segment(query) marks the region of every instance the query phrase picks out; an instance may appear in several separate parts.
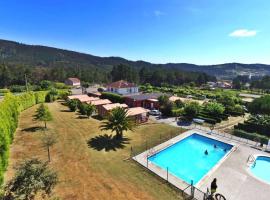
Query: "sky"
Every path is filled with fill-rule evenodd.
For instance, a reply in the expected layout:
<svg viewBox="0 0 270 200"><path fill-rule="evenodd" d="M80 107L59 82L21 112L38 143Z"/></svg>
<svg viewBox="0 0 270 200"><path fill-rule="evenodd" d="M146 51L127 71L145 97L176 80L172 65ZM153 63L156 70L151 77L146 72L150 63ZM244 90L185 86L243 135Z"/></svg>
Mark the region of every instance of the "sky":
<svg viewBox="0 0 270 200"><path fill-rule="evenodd" d="M270 64L270 0L0 0L0 38L30 44L38 44L72 50L99 56L117 56L132 60L143 60L155 63L172 63L217 64L229 62L258 63Z"/></svg>

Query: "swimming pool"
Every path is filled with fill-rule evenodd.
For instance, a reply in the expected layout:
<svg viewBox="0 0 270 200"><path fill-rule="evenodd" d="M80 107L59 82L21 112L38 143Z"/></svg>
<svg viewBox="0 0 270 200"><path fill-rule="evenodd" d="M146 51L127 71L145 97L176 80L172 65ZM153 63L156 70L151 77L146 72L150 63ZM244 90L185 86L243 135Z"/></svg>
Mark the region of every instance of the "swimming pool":
<svg viewBox="0 0 270 200"><path fill-rule="evenodd" d="M168 172L173 175L181 179L190 184L193 180L193 184L197 184L222 158L230 151L233 146L201 135L196 133L194 133L184 139L148 158L149 161L165 170L168 168ZM207 149L208 155L204 154Z"/></svg>
<svg viewBox="0 0 270 200"><path fill-rule="evenodd" d="M253 165L251 165L250 169L253 175L266 182L270 184L270 157L262 156L258 156L255 161Z"/></svg>

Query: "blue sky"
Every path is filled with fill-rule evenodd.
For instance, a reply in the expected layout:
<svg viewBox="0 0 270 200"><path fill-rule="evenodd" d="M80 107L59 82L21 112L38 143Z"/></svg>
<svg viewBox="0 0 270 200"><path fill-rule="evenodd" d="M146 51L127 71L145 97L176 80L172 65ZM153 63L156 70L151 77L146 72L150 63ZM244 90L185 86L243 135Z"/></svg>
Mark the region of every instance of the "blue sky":
<svg viewBox="0 0 270 200"><path fill-rule="evenodd" d="M264 0L38 0L0 0L0 38L31 44L38 44L51 46L78 51L100 56L119 56L133 60L143 60L156 63L177 62L183 62L199 64L215 64L227 62L260 63L270 64L270 0Z"/></svg>

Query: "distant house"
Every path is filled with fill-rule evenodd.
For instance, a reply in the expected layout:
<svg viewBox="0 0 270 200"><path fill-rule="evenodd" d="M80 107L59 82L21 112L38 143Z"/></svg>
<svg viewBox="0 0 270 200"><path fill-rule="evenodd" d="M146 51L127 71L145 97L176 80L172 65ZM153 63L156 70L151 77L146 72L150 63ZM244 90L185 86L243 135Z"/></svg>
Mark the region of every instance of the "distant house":
<svg viewBox="0 0 270 200"><path fill-rule="evenodd" d="M80 79L76 78L68 78L65 82L66 85L79 87L81 84Z"/></svg>
<svg viewBox="0 0 270 200"><path fill-rule="evenodd" d="M138 86L135 85L137 84L126 82L128 81L121 80L119 81L118 81L111 83L107 85L107 91L110 92L122 95L127 95L137 93L139 92Z"/></svg>
<svg viewBox="0 0 270 200"><path fill-rule="evenodd" d="M219 81L217 82L207 82L207 84L210 88L214 89L215 88L219 88L228 89L232 88L232 83L229 81Z"/></svg>

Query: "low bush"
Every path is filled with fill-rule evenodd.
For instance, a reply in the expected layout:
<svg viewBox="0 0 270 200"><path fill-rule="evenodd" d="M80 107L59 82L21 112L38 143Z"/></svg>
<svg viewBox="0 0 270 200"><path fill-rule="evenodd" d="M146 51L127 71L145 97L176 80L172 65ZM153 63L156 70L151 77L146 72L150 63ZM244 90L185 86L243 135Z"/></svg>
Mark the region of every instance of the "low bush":
<svg viewBox="0 0 270 200"><path fill-rule="evenodd" d="M100 98L103 99L109 99L111 102L116 103L124 103L124 97L120 95L114 93L106 92L102 92L102 94Z"/></svg>
<svg viewBox="0 0 270 200"><path fill-rule="evenodd" d="M0 95L1 93L4 94L10 92L9 89L0 89Z"/></svg>

